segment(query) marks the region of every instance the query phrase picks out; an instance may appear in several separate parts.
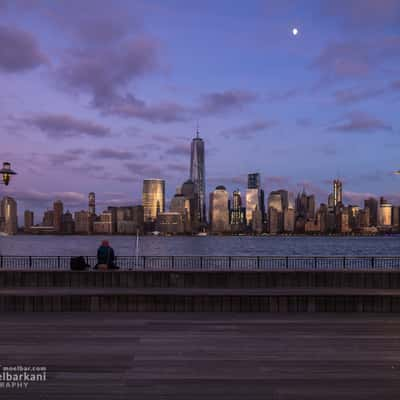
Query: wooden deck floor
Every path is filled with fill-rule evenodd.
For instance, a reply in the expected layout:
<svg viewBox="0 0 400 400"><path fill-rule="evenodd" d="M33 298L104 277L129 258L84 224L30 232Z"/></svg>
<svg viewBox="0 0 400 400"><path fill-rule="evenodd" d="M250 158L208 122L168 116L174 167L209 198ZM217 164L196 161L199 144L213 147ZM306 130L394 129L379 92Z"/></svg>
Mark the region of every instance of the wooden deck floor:
<svg viewBox="0 0 400 400"><path fill-rule="evenodd" d="M0 314L0 365L47 366L48 380L42 383L31 383L27 389L0 389L0 399L138 399L203 399L291 399L295 400L308 399L378 399L400 399L400 316L393 315L347 314L207 314L73 313L55 313Z"/></svg>

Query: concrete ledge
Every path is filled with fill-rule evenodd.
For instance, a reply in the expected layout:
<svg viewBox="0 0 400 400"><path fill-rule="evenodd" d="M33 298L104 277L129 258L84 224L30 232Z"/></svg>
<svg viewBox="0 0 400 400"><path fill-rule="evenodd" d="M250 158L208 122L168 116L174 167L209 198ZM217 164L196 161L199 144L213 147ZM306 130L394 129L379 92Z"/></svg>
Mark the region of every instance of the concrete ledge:
<svg viewBox="0 0 400 400"><path fill-rule="evenodd" d="M357 312L400 313L400 292L396 291L340 289L324 290L306 289L245 290L197 289L118 289L52 289L46 288L24 289L4 289L0 291L0 312L68 312L72 311L109 312Z"/></svg>
<svg viewBox="0 0 400 400"><path fill-rule="evenodd" d="M400 289L400 271L383 271L379 270L365 271L342 270L332 271L294 271L290 270L268 271L137 271L86 271L82 272L68 271L34 271L30 270L18 271L0 270L0 287L78 287L146 288L156 287L171 288L261 288L304 287L315 288L322 287Z"/></svg>

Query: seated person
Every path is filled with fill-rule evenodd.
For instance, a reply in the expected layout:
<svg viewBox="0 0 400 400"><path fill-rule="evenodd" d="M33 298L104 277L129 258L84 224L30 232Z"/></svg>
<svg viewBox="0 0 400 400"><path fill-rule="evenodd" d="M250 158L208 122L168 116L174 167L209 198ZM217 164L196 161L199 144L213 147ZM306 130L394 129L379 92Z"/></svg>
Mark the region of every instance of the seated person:
<svg viewBox="0 0 400 400"><path fill-rule="evenodd" d="M114 262L115 260L115 256L114 251L112 247L110 247L109 243L107 240L103 240L100 247L98 248L97 253L97 264L95 268L97 269L100 265L107 265L108 270L109 269L118 269Z"/></svg>

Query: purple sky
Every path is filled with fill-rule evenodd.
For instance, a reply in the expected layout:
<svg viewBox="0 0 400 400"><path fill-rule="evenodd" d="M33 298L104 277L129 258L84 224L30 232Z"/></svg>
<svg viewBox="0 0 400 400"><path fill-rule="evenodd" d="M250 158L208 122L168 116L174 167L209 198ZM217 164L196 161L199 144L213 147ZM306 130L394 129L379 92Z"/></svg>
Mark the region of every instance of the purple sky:
<svg viewBox="0 0 400 400"><path fill-rule="evenodd" d="M6 191L18 199L20 215L24 208L43 210L59 197L73 210L86 206L87 192L95 191L101 208L106 204L130 204L140 202L142 179L166 178L168 199L188 176L190 142L199 120L201 135L206 141L206 172L208 191L222 183L229 189L245 189L247 172L261 172L266 192L283 187L295 192L304 186L324 202L334 177L343 179L347 202L358 203L368 195L384 195L399 203L400 178L391 173L400 166L400 2L396 0L250 0L245 2L172 0L146 1L69 1L0 0L0 110L1 160L10 161L19 174ZM299 36L290 34L293 27L299 28Z"/></svg>

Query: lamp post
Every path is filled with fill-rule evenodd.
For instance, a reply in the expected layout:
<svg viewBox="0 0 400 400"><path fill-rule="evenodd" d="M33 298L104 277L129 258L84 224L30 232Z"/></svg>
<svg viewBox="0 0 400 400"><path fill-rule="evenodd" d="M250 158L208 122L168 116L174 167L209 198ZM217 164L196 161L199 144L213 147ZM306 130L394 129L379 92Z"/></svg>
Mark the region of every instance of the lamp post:
<svg viewBox="0 0 400 400"><path fill-rule="evenodd" d="M12 175L16 175L16 172L11 169L11 164L8 162L4 162L3 165L2 169L0 171L1 178L0 183L5 185L8 186L10 182L11 178Z"/></svg>

